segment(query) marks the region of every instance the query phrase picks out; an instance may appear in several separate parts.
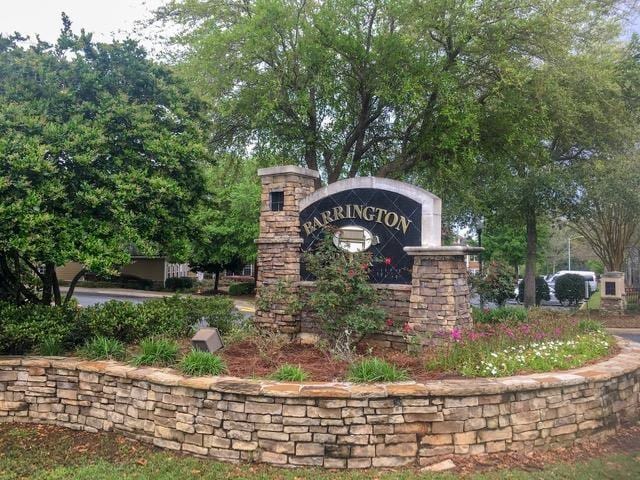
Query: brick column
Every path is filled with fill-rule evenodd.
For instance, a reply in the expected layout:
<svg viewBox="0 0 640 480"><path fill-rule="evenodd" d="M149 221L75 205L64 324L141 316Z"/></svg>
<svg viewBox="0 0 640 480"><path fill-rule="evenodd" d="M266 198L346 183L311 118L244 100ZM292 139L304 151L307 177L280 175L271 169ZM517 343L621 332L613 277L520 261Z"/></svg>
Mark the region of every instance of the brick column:
<svg viewBox="0 0 640 480"><path fill-rule="evenodd" d="M256 242L258 246L257 264L258 268L257 289L258 307L255 316L255 321L258 326L289 334L297 334L300 329L300 321L298 316L290 312L291 299L297 294L294 288L296 282L300 281L300 263L302 239L300 235L299 210L299 202L315 190L315 182L320 174L316 171L295 166L281 166L257 170L262 184L260 227L260 234ZM278 204L281 198L284 203Z"/></svg>
<svg viewBox="0 0 640 480"><path fill-rule="evenodd" d="M470 302L470 291L467 280L468 275L464 255L480 253L483 249L459 246L450 247L406 247L405 251L413 257L412 284L409 312L409 323L416 334L428 336L440 332L450 332L455 328L467 328L472 326L472 322ZM432 343L427 339L424 343ZM436 342L439 338L433 337Z"/></svg>
<svg viewBox="0 0 640 480"><path fill-rule="evenodd" d="M601 276L600 283L600 293L601 297L600 310L601 314L606 315L623 315L626 309L625 277L623 272L606 272Z"/></svg>

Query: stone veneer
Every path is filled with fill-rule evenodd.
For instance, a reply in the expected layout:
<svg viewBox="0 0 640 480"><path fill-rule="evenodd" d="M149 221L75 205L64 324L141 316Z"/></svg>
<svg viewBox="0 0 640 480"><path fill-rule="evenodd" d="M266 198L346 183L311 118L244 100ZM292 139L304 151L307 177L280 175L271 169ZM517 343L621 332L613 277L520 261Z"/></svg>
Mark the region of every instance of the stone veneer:
<svg viewBox="0 0 640 480"><path fill-rule="evenodd" d="M0 421L49 423L93 432L112 431L165 448L228 461L252 461L291 466L313 465L334 468L394 467L408 465L427 465L450 457L505 451L522 451L568 445L613 434L623 421L639 418L640 345L620 340L621 352L611 359L571 371L493 379L470 379L361 385L345 383L284 383L223 377L186 378L169 369L137 368L115 362L90 362L75 358L31 357L0 358Z"/></svg>

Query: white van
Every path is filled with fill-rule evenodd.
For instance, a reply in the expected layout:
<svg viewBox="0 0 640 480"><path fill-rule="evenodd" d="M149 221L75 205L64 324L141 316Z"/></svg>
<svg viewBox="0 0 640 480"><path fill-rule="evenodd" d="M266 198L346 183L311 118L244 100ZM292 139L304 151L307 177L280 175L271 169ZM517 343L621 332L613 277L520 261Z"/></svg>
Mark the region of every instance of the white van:
<svg viewBox="0 0 640 480"><path fill-rule="evenodd" d="M598 287L597 277L595 272L591 271L579 271L561 270L552 275L547 281L551 293L555 295L555 282L557 278L563 275L568 274L574 274L582 276L586 280L584 281L589 283L590 291L592 293L596 291Z"/></svg>

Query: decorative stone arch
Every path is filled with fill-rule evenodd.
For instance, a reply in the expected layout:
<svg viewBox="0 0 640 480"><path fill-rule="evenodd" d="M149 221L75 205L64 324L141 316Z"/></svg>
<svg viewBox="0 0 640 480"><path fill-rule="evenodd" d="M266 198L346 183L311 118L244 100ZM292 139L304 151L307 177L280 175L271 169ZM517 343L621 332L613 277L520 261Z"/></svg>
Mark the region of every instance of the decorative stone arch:
<svg viewBox="0 0 640 480"><path fill-rule="evenodd" d="M394 237L403 263L402 276L381 276L375 286L386 293L383 305L390 317L402 324L406 324L427 343L437 342L446 337L433 334L469 326L471 322L465 255L479 253L481 249L458 246L441 246L441 198L421 188L393 180L374 177L362 177L343 180L315 190L318 172L295 166L283 166L258 170L262 185L262 198L258 252L257 310L255 319L258 325L293 335L314 332L314 318L303 309L297 312L291 308L300 289L313 288L313 283L305 281L301 273L301 253L310 246L309 238L316 231L320 232L330 223L338 227L363 224L375 234L378 228L387 229L387 239ZM406 338L401 331L383 333L375 338L388 346L403 346Z"/></svg>

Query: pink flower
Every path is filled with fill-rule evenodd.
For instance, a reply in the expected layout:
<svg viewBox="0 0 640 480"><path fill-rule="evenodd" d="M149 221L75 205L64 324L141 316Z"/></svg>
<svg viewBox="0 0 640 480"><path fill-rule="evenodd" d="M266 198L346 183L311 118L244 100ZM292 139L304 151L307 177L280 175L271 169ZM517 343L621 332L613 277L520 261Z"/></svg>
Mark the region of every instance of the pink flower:
<svg viewBox="0 0 640 480"><path fill-rule="evenodd" d="M454 328L451 332L451 337L453 341L458 342L462 340L462 332L460 329L456 328Z"/></svg>
<svg viewBox="0 0 640 480"><path fill-rule="evenodd" d="M394 323L393 319L389 318L387 319L386 320L386 325L389 327L393 327Z"/></svg>
<svg viewBox="0 0 640 480"><path fill-rule="evenodd" d="M410 333L413 329L411 325L409 323L405 323L403 326L403 332L406 334Z"/></svg>
<svg viewBox="0 0 640 480"><path fill-rule="evenodd" d="M386 257L384 261L385 265L389 266L390 264L391 266L391 259L390 257Z"/></svg>

